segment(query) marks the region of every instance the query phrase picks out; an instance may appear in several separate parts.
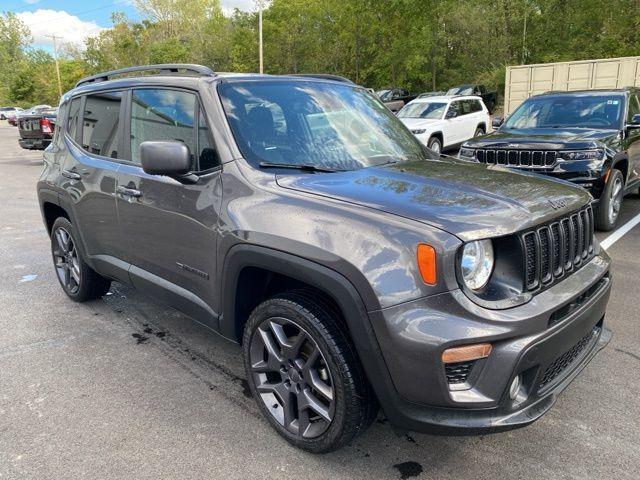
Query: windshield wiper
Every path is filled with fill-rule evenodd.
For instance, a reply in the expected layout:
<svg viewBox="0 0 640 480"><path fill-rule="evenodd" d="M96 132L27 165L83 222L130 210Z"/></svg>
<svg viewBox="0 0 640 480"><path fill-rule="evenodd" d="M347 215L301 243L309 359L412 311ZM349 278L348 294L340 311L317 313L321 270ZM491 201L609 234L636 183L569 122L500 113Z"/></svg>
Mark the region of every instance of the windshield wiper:
<svg viewBox="0 0 640 480"><path fill-rule="evenodd" d="M298 164L280 163L264 162L260 162L259 165L262 168L278 168L295 169L304 171L315 172L332 173L336 171L335 169L331 169L317 166L310 164Z"/></svg>

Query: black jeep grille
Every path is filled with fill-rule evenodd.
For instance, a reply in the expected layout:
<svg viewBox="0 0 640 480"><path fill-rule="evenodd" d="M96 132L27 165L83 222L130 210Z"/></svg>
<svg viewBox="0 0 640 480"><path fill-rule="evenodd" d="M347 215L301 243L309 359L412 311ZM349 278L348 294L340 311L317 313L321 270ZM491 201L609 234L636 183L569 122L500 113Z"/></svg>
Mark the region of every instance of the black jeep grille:
<svg viewBox="0 0 640 480"><path fill-rule="evenodd" d="M448 384L456 384L465 383L475 363L475 360L471 361L447 364L445 366L445 371Z"/></svg>
<svg viewBox="0 0 640 480"><path fill-rule="evenodd" d="M574 345L546 368L538 385L538 391L542 390L557 378L569 367L570 367L590 343L593 337L598 335L601 327L596 327L592 330L591 330Z"/></svg>
<svg viewBox="0 0 640 480"><path fill-rule="evenodd" d="M479 163L502 165L532 169L551 169L556 165L557 155L557 151L541 150L496 149L477 149L474 154L476 159Z"/></svg>
<svg viewBox="0 0 640 480"><path fill-rule="evenodd" d="M565 218L559 219L550 224L522 234L522 243L524 251L525 290L534 291L551 285L554 281L575 270L582 266L593 253L593 209L589 206Z"/></svg>

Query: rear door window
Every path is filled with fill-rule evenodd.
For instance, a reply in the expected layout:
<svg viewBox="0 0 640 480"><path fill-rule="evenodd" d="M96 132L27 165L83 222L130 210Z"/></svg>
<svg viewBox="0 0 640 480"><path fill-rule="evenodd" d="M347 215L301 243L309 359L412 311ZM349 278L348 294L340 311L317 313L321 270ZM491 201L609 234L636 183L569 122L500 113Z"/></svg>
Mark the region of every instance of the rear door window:
<svg viewBox="0 0 640 480"><path fill-rule="evenodd" d="M87 96L83 113L82 148L91 154L103 156L115 159L119 158L118 154L119 124L120 111L122 100L122 92L102 92Z"/></svg>
<svg viewBox="0 0 640 480"><path fill-rule="evenodd" d="M196 94L177 90L165 89L153 89L137 89L132 91L131 120L131 161L140 164L139 150L140 144L146 141L175 141L184 143L189 149L192 161L192 169L197 171L197 139L194 119L196 108Z"/></svg>

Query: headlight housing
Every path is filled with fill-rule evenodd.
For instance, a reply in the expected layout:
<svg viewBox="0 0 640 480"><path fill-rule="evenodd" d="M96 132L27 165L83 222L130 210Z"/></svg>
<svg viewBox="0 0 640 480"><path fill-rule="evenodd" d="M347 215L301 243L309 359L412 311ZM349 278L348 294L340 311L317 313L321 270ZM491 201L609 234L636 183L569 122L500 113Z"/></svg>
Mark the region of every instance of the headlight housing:
<svg viewBox="0 0 640 480"><path fill-rule="evenodd" d="M605 152L604 149L593 149L591 150L563 151L558 152L557 158L565 161L604 160L605 156Z"/></svg>
<svg viewBox="0 0 640 480"><path fill-rule="evenodd" d="M462 147L459 152L458 157L465 160L474 159L475 159L475 150L471 148L466 147Z"/></svg>
<svg viewBox="0 0 640 480"><path fill-rule="evenodd" d="M467 243L463 248L462 254L460 258L460 269L464 283L470 289L476 292L480 290L488 283L493 271L495 261L492 240L480 240Z"/></svg>
<svg viewBox="0 0 640 480"><path fill-rule="evenodd" d="M410 131L415 135L424 134L426 131L426 129L414 129Z"/></svg>

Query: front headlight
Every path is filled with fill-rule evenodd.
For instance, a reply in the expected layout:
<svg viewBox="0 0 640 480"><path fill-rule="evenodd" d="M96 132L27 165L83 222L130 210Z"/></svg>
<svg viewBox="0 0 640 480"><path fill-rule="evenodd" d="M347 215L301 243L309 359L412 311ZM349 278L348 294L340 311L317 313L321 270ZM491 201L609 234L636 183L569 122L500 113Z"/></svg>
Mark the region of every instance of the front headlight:
<svg viewBox="0 0 640 480"><path fill-rule="evenodd" d="M595 149L593 150L565 151L558 152L557 158L563 160L568 161L591 160L604 160L605 156L605 151L602 149Z"/></svg>
<svg viewBox="0 0 640 480"><path fill-rule="evenodd" d="M487 284L491 276L494 265L494 254L491 240L480 240L471 242L465 245L463 249L460 266L463 280L468 288L475 291L479 290Z"/></svg>
<svg viewBox="0 0 640 480"><path fill-rule="evenodd" d="M415 135L424 134L426 131L426 129L415 129L410 131Z"/></svg>
<svg viewBox="0 0 640 480"><path fill-rule="evenodd" d="M459 153L459 158L464 159L475 159L475 150L471 148L463 147L461 147Z"/></svg>

